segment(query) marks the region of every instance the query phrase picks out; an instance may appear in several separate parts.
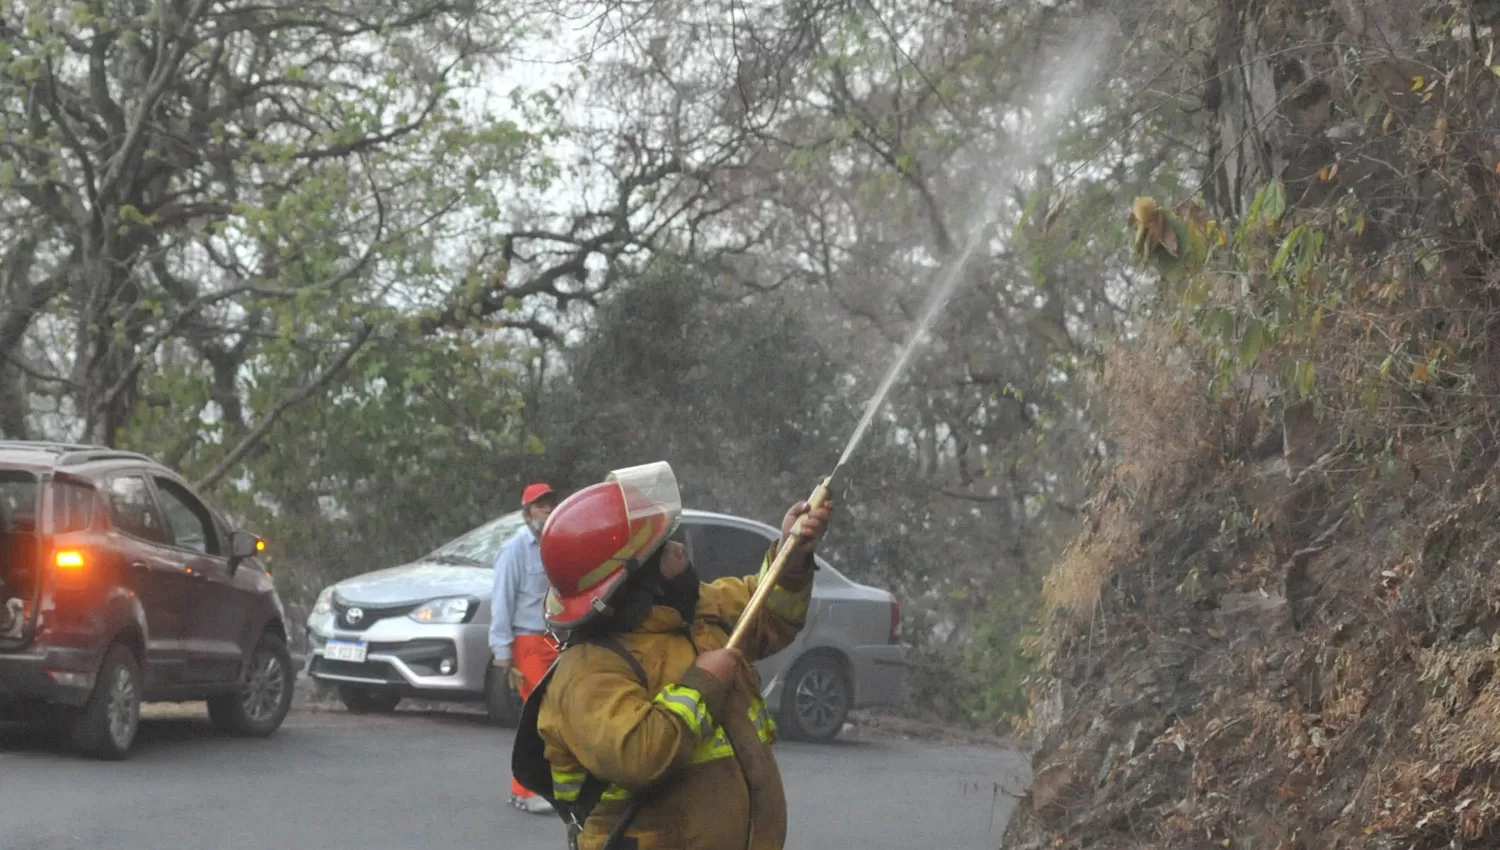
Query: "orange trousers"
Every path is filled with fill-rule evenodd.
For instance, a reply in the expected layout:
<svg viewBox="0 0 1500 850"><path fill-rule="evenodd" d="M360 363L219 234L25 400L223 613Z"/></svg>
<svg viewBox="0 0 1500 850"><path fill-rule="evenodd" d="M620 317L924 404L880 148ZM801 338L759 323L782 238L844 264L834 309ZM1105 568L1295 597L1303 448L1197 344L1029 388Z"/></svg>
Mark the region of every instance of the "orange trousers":
<svg viewBox="0 0 1500 850"><path fill-rule="evenodd" d="M512 647L512 664L520 674L521 682L518 689L523 701L527 699L558 656L558 647L548 635L515 635ZM519 797L524 798L535 796L533 792L525 788L513 777L512 782L512 793Z"/></svg>

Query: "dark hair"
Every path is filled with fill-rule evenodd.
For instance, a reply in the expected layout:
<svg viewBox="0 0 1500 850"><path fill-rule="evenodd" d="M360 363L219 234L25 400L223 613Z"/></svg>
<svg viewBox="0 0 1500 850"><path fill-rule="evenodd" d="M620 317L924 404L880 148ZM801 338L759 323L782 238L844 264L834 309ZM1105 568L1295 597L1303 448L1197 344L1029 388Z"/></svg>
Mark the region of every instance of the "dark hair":
<svg viewBox="0 0 1500 850"><path fill-rule="evenodd" d="M649 617L654 606L666 605L677 609L688 624L693 620L698 597L698 577L691 564L678 579L668 580L661 575L660 566L666 548L665 543L638 568L629 575L610 600L610 612L578 627L574 632L583 637L604 635L633 631ZM671 539L679 539L675 533Z"/></svg>

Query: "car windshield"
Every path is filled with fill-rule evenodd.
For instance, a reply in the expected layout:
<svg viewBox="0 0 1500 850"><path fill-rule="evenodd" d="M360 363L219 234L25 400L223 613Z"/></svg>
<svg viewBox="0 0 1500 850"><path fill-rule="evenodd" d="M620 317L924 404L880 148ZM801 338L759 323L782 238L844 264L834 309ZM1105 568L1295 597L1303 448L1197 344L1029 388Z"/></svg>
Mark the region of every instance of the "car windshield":
<svg viewBox="0 0 1500 850"><path fill-rule="evenodd" d="M444 563L470 564L478 566L491 567L498 551L505 542L523 526L522 514L518 511L507 514L476 528L441 546L427 555L426 560Z"/></svg>

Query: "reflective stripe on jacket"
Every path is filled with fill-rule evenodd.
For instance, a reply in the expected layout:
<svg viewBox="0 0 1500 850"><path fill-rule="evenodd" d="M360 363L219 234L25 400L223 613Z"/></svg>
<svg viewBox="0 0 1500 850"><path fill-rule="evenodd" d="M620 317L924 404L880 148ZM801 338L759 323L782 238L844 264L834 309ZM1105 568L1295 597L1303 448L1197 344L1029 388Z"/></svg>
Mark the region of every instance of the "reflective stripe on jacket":
<svg viewBox="0 0 1500 850"><path fill-rule="evenodd" d="M781 850L786 836L786 804L781 779L771 751L776 726L760 696L760 679L751 665L743 666L731 687L692 667L698 653L724 647L760 576L722 579L702 585L695 619L689 628L675 609L658 606L637 630L613 636L641 663L648 681L644 689L627 662L609 649L584 643L571 647L560 658L538 713L537 725L552 770L553 790L560 800L576 799L587 770L610 784L579 837L580 850L600 848L631 795L651 792L626 833L639 850ZM784 575L748 631L741 649L750 663L789 646L805 621L812 584L810 571Z"/></svg>

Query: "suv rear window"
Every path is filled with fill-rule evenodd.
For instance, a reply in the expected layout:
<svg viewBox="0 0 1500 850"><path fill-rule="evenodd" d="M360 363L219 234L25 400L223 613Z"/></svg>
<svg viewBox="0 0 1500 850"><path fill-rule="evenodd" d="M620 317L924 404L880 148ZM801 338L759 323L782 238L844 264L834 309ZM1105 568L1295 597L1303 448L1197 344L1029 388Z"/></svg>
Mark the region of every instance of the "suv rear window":
<svg viewBox="0 0 1500 850"><path fill-rule="evenodd" d="M91 527L96 512L99 507L96 490L90 485L72 481L55 481L53 496L53 530L57 533L67 533L85 530Z"/></svg>
<svg viewBox="0 0 1500 850"><path fill-rule="evenodd" d="M112 478L109 482L108 491L112 519L116 528L128 534L150 542L169 543L170 539L158 514L156 504L145 478L137 474L129 473Z"/></svg>
<svg viewBox="0 0 1500 850"><path fill-rule="evenodd" d="M0 533L15 532L29 533L35 530L38 512L39 494L38 479L30 473L17 470L0 470Z"/></svg>

